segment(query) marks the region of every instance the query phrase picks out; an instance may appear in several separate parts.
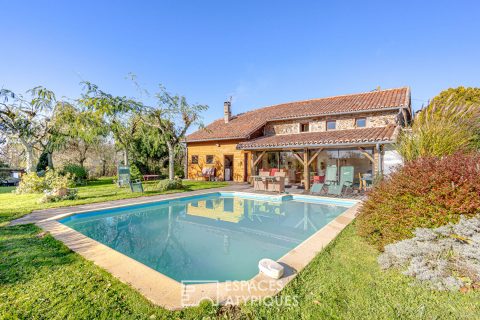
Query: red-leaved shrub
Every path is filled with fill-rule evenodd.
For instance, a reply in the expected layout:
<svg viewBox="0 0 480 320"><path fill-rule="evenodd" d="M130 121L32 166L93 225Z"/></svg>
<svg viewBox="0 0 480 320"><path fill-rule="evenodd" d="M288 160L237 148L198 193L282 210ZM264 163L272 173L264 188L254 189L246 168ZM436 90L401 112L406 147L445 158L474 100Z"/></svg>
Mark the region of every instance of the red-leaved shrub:
<svg viewBox="0 0 480 320"><path fill-rule="evenodd" d="M470 217L480 213L480 154L464 154L458 153L441 158L422 158L408 163L376 186L369 194L361 209L357 222L359 233L372 243L382 250L385 245L402 239L411 238L415 229L419 227L437 227L452 222L457 223L461 214Z"/></svg>

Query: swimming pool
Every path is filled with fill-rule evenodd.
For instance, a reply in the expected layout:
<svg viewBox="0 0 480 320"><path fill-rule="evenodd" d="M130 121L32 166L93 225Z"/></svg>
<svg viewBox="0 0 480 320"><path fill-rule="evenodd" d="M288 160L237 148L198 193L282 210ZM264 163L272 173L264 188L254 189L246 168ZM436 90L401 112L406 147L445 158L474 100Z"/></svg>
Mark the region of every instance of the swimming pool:
<svg viewBox="0 0 480 320"><path fill-rule="evenodd" d="M57 221L179 282L187 280L208 281L247 280L253 278L258 272L258 261L263 258L279 259L304 241L356 203L351 201L291 195L273 196L231 192L216 192L195 196L185 197L144 204L120 207L72 215Z"/></svg>

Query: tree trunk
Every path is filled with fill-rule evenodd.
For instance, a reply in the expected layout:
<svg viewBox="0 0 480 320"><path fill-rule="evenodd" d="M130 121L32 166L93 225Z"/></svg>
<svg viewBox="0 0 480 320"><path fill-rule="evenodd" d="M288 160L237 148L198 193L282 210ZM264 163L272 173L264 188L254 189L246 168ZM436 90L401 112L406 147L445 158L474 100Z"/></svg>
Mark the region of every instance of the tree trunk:
<svg viewBox="0 0 480 320"><path fill-rule="evenodd" d="M83 169L84 167L84 162L86 161L87 157L88 145L84 144L83 147L81 143L79 143L78 148L78 156L79 156L78 160L79 164Z"/></svg>
<svg viewBox="0 0 480 320"><path fill-rule="evenodd" d="M168 150L169 156L169 179L172 180L174 179L174 148L171 143L167 143Z"/></svg>
<svg viewBox="0 0 480 320"><path fill-rule="evenodd" d="M124 165L127 166L128 166L128 152L126 148L124 151Z"/></svg>
<svg viewBox="0 0 480 320"><path fill-rule="evenodd" d="M102 159L102 176L105 176L106 174L106 162L108 162L104 159Z"/></svg>
<svg viewBox="0 0 480 320"><path fill-rule="evenodd" d="M24 143L24 145L26 156L26 169L27 173L36 172L36 167L34 163L33 146L27 143Z"/></svg>
<svg viewBox="0 0 480 320"><path fill-rule="evenodd" d="M49 152L47 154L47 160L49 169L53 170L54 168L52 156L52 154L53 153Z"/></svg>

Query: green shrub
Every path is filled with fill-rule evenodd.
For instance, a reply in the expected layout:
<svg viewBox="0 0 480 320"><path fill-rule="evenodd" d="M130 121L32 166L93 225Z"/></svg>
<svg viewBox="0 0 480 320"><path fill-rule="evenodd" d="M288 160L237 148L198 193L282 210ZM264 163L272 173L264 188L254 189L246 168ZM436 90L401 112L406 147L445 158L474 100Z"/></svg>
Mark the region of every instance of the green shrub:
<svg viewBox="0 0 480 320"><path fill-rule="evenodd" d="M141 173L138 167L134 164L133 163L130 167L130 170L131 180L141 179Z"/></svg>
<svg viewBox="0 0 480 320"><path fill-rule="evenodd" d="M174 178L176 179L171 180L167 179L159 181L158 186L158 190L162 192L164 191L173 190L183 189L183 184L181 179L177 177Z"/></svg>
<svg viewBox="0 0 480 320"><path fill-rule="evenodd" d="M34 193L41 193L45 191L57 190L72 187L74 184L72 178L70 174L62 175L57 171L48 169L43 176L38 176L37 173L30 173L23 175L18 187L16 188L15 193L19 194Z"/></svg>
<svg viewBox="0 0 480 320"><path fill-rule="evenodd" d="M78 182L82 182L86 180L88 176L87 170L83 167L79 165L75 164L67 164L63 167L62 172L62 174L67 175L65 174L70 174L70 175L75 178L73 179Z"/></svg>
<svg viewBox="0 0 480 320"><path fill-rule="evenodd" d="M36 193L41 193L47 188L45 182L45 178L43 177L39 177L36 172L32 172L23 175L19 184L15 191L15 193L19 194Z"/></svg>
<svg viewBox="0 0 480 320"><path fill-rule="evenodd" d="M413 124L408 130L403 130L398 138L397 149L404 159L408 161L414 160L421 157L428 157L430 156L439 157L453 154L460 151L467 151L478 148L479 141L478 136L480 132L480 104L476 101L468 101L460 102L456 99L451 100L443 98L444 99L436 99L429 105L420 111L414 119Z"/></svg>
<svg viewBox="0 0 480 320"><path fill-rule="evenodd" d="M174 172L175 176L176 176L180 178L184 178L184 166L182 165L178 165L177 163L174 167Z"/></svg>
<svg viewBox="0 0 480 320"><path fill-rule="evenodd" d="M60 174L59 172L55 170L51 170L47 169L47 170L44 177L45 181L46 190L56 190L68 188L73 187L75 184L73 177L74 179L74 177L68 173L64 175Z"/></svg>
<svg viewBox="0 0 480 320"><path fill-rule="evenodd" d="M472 217L480 212L480 154L456 154L440 158L429 157L411 161L375 186L360 210L357 223L360 234L365 237L371 243L382 249L387 244L412 237L415 228L429 228L438 227L451 222L455 223L459 221L461 215Z"/></svg>

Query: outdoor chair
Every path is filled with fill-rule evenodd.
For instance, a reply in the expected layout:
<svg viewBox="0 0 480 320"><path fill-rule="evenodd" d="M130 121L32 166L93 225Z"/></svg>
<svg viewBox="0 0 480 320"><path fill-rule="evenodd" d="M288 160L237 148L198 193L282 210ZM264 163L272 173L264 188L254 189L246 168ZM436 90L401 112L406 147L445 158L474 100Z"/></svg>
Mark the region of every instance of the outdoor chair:
<svg viewBox="0 0 480 320"><path fill-rule="evenodd" d="M317 193L321 193L325 186L326 187L327 187L335 185L337 181L337 166L335 165L328 165L326 171L325 177L323 183L314 183L314 185L320 185L315 188L319 188L319 192Z"/></svg>
<svg viewBox="0 0 480 320"><path fill-rule="evenodd" d="M268 189L268 184L267 177L269 177L270 176L268 171L260 171L259 174L259 176L255 176L254 179L254 190L259 191L267 191Z"/></svg>
<svg viewBox="0 0 480 320"><path fill-rule="evenodd" d="M311 186L310 193L313 194L320 194L323 188L323 183L315 183Z"/></svg>
<svg viewBox="0 0 480 320"><path fill-rule="evenodd" d="M118 174L118 179L116 182L119 187L122 187L130 185L131 180L130 175L130 168L127 166L119 166L118 169L117 176Z"/></svg>
<svg viewBox="0 0 480 320"><path fill-rule="evenodd" d="M274 175L274 179L270 179L268 182L268 191L272 191L281 193L285 191L285 172L276 171Z"/></svg>
<svg viewBox="0 0 480 320"><path fill-rule="evenodd" d="M268 175L272 176L275 176L276 173L280 171L279 170L278 168L273 168L271 169L270 170L270 174Z"/></svg>
<svg viewBox="0 0 480 320"><path fill-rule="evenodd" d="M372 174L368 173L363 173L365 174L359 174L360 188L361 189L365 191L369 188L371 187L373 181Z"/></svg>
<svg viewBox="0 0 480 320"><path fill-rule="evenodd" d="M337 184L333 184L328 186L328 194L341 195L344 189L345 187L345 191L349 188L351 188L353 184L354 176L354 167L352 166L342 166L340 169L340 182Z"/></svg>
<svg viewBox="0 0 480 320"><path fill-rule="evenodd" d="M130 182L130 186L131 190L133 193L138 192L143 193L144 191L143 185L141 181L137 179L135 182Z"/></svg>

